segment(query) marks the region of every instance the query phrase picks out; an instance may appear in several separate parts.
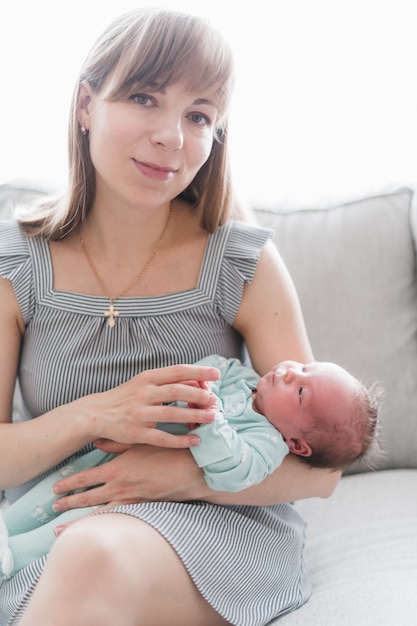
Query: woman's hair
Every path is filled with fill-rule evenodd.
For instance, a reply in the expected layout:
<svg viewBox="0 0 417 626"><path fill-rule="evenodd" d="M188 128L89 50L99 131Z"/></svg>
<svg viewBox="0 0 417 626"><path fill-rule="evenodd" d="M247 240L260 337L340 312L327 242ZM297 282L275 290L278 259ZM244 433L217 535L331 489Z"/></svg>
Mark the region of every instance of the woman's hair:
<svg viewBox="0 0 417 626"><path fill-rule="evenodd" d="M69 182L67 194L57 199L48 199L32 210L20 215L19 220L27 234L39 234L52 239L62 238L80 224L92 207L95 195L95 172L90 156L88 134L82 134L78 116L80 85L86 80L93 90L110 100L115 100L128 94L133 85L155 86L159 89L181 82L190 91L212 91L217 101L219 117L211 154L190 185L179 195L200 213L202 226L211 233L230 216L233 206L232 191L227 146L227 116L233 82L233 63L231 49L220 34L202 18L179 12L157 9L140 9L128 12L109 25L96 42L86 59L75 88L70 112L69 129Z"/></svg>

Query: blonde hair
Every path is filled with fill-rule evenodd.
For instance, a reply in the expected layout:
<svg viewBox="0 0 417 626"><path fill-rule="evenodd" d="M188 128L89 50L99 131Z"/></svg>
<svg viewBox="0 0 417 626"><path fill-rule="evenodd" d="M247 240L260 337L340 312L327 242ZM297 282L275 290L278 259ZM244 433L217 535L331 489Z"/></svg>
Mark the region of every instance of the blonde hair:
<svg viewBox="0 0 417 626"><path fill-rule="evenodd" d="M233 83L233 61L230 47L223 38L205 19L180 12L151 8L130 11L111 23L98 39L86 59L75 88L70 112L69 129L69 184L66 196L45 201L32 210L17 216L27 234L39 234L52 239L62 238L81 223L91 208L95 197L95 171L90 157L88 137L82 134L78 118L78 104L81 83L86 80L94 91L111 100L126 95L133 85L155 86L159 89L180 82L193 91L213 90L219 112L219 121L216 128L211 154L190 185L179 195L201 214L201 224L208 232L212 232L230 217L234 204L227 147L227 115Z"/></svg>

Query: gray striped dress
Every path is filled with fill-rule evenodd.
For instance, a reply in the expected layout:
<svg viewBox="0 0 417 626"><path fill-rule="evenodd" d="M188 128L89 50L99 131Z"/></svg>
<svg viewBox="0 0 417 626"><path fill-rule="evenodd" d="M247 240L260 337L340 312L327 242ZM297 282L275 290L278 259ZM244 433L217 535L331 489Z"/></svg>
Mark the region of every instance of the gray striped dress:
<svg viewBox="0 0 417 626"><path fill-rule="evenodd" d="M244 285L252 281L261 249L272 234L269 230L239 222L229 222L209 237L197 287L190 291L149 298L122 298L116 303L119 314L114 328L110 328L103 314L108 304L108 298L54 291L52 265L47 243L41 238L26 239L15 222L0 222L0 276L11 279L26 325L26 331L22 347L19 376L24 405L24 419L31 419L75 398L114 387L143 370L183 362L191 363L215 352L227 357L243 358L242 338L231 326L239 308ZM300 606L307 600L310 591L303 564L304 523L291 504L262 507L213 505L202 502L156 502L121 506L116 510L142 519L158 530L175 549L202 595L227 620L236 626L262 626L273 618ZM46 556L21 571L0 588L0 626L16 625L41 574ZM11 502L35 484L36 480L7 494Z"/></svg>

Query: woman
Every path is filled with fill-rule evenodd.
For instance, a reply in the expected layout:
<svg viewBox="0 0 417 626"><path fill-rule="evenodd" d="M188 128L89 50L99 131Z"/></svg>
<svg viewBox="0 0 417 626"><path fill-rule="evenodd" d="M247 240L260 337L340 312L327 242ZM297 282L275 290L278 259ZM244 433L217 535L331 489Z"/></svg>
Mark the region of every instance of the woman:
<svg viewBox="0 0 417 626"><path fill-rule="evenodd" d="M227 113L233 79L231 52L221 37L200 18L158 10L137 10L119 18L102 34L84 64L74 96L70 128L70 182L68 195L20 217L20 225L3 223L0 233L0 342L0 487L6 488L12 501L46 474L94 446L122 453L114 460L61 481L55 487L56 493L74 492L59 499L59 510L106 504L106 512L82 519L64 529L48 557L36 561L4 584L0 592L1 622L25 626L108 625L139 626L260 625L306 601L309 589L303 569L303 523L290 504L279 504L303 497L330 495L338 478L331 472L309 469L293 458L257 487L233 494L211 492L187 448L197 440L156 429L156 422L203 422L213 419L207 390L187 382L216 379L218 370L187 365L211 353L240 358L246 345L254 368L262 374L283 358L309 362L312 356L296 294L284 264L270 241L271 231L231 218L238 217L231 187L227 155ZM12 386L18 373L24 401L25 421L11 425ZM174 400L200 405L200 409L166 406Z"/></svg>

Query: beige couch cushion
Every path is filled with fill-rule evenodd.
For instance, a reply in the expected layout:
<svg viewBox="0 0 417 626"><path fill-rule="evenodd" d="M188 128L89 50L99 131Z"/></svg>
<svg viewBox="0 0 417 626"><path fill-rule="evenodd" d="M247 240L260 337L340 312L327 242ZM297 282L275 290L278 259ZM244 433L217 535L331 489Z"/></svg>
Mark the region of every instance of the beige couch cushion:
<svg viewBox="0 0 417 626"><path fill-rule="evenodd" d="M397 467L417 468L417 438L414 434L417 422L417 296L415 247L410 225L413 190L403 188L341 204L301 209L258 210L257 214L261 222L276 229L276 241L294 279L301 301L316 359L336 361L369 384L375 381L380 382L386 390L383 404L382 427L382 440L386 454L380 466L384 468Z"/></svg>
<svg viewBox="0 0 417 626"><path fill-rule="evenodd" d="M417 500L414 495L417 490L417 470L404 469L352 475L343 477L334 495L327 500L313 499L298 502L297 507L307 521L306 555L307 567L312 587L311 599L298 610L270 623L279 626L408 626L416 623L417 599L416 591L417 585Z"/></svg>

